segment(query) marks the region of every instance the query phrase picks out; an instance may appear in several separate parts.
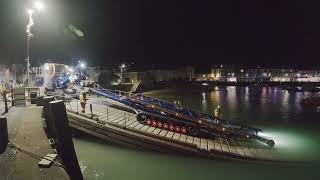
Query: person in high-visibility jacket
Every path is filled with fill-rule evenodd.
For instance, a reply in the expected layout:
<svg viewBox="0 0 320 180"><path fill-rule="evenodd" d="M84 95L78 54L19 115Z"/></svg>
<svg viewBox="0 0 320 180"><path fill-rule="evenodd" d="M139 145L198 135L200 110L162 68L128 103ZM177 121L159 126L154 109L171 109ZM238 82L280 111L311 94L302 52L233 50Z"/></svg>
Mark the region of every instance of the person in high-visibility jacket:
<svg viewBox="0 0 320 180"><path fill-rule="evenodd" d="M1 81L0 88L0 96L1 96L6 92L5 83L4 85L3 81Z"/></svg>
<svg viewBox="0 0 320 180"><path fill-rule="evenodd" d="M82 91L80 94L79 100L80 98L81 112L84 113L85 113L85 107L87 102L86 93L87 92Z"/></svg>
<svg viewBox="0 0 320 180"><path fill-rule="evenodd" d="M214 116L220 118L221 118L222 115L221 108L219 105L214 109Z"/></svg>

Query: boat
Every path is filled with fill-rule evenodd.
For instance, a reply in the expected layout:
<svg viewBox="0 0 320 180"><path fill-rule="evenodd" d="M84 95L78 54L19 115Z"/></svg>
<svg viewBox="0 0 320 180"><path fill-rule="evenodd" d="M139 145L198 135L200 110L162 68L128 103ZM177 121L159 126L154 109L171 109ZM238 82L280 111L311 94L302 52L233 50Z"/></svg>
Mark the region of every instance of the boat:
<svg viewBox="0 0 320 180"><path fill-rule="evenodd" d="M125 92L117 90L110 90L103 88L97 84L94 84L94 86L86 87L89 93L93 93L100 96L114 100L132 108L136 112L138 122L144 124L188 135L202 137L204 136L209 137L221 137L233 139L246 140L256 139L272 147L276 144L274 141L261 136L258 133L263 131L261 129L249 126L242 123L236 123L190 109L174 103L169 102L152 97L146 96L142 94L134 94L129 92ZM57 79L57 84L61 84L65 88L69 87L70 82L81 89L81 84L80 80L83 81L82 74L67 74L66 77ZM74 79L79 80L74 82L70 79ZM76 78L71 78L74 76L79 76Z"/></svg>

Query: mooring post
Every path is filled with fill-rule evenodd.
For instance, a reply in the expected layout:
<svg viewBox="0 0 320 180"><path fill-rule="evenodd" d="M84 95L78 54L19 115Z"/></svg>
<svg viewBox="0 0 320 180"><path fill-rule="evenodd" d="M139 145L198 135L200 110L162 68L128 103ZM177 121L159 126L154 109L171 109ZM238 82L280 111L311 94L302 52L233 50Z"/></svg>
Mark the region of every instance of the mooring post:
<svg viewBox="0 0 320 180"><path fill-rule="evenodd" d="M91 119L93 118L93 113L92 104L90 104L90 107Z"/></svg>
<svg viewBox="0 0 320 180"><path fill-rule="evenodd" d="M0 119L0 154L4 153L8 144L8 134L7 119L3 116L1 116Z"/></svg>
<svg viewBox="0 0 320 180"><path fill-rule="evenodd" d="M83 180L83 176L80 169L79 162L78 162L72 139L71 128L70 128L68 123L68 119L65 106L62 100L57 100L49 103L49 114L51 118L55 121L55 130L57 142L57 151L62 160L62 161L65 166L65 168L71 180Z"/></svg>
<svg viewBox="0 0 320 180"><path fill-rule="evenodd" d="M55 100L54 96L48 96L43 98L43 115L47 129L46 127L46 130L48 138L53 138L54 140L55 136L55 125L53 120L49 114L49 104L50 102Z"/></svg>

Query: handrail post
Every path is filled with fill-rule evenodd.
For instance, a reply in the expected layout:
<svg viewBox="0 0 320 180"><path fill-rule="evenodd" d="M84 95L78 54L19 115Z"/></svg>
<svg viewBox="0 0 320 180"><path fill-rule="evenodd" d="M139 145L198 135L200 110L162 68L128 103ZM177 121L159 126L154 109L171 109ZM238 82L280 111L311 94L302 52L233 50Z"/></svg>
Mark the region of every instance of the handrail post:
<svg viewBox="0 0 320 180"><path fill-rule="evenodd" d="M92 104L90 104L90 108L91 116L91 120L93 117L93 111Z"/></svg>
<svg viewBox="0 0 320 180"><path fill-rule="evenodd" d="M6 91L4 91L3 95L5 106L5 113L8 113L8 107L7 100Z"/></svg>
<svg viewBox="0 0 320 180"><path fill-rule="evenodd" d="M11 102L13 107L14 105L14 98L12 97L14 97L13 93L13 89L11 89Z"/></svg>
<svg viewBox="0 0 320 180"><path fill-rule="evenodd" d="M76 100L77 108L77 115L79 113L78 106L78 100Z"/></svg>

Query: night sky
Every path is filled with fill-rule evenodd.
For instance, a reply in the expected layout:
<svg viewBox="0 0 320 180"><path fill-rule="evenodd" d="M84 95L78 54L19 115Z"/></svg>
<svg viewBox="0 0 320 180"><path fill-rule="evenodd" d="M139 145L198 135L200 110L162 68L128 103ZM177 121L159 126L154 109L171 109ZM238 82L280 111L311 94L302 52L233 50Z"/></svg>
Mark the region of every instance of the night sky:
<svg viewBox="0 0 320 180"><path fill-rule="evenodd" d="M158 67L176 67L184 65L195 65L199 67L208 67L214 64L242 64L246 65L279 66L287 65L301 67L312 67L319 66L320 51L320 20L318 4L312 4L308 1L286 1L272 0L232 1L224 0L220 1L206 0L196 1L168 0L43 0L46 4L46 11L34 15L35 25L33 29L35 36L32 40L31 47L31 60L33 64L44 62L48 60L68 63L83 59L92 65L105 65L110 66L133 61L139 65ZM25 26L28 20L28 16L25 10L31 2L24 0L0 0L0 23L1 27L0 42L0 63L23 63L26 53L26 47ZM66 30L66 26L72 24L85 33L84 37L76 38Z"/></svg>

